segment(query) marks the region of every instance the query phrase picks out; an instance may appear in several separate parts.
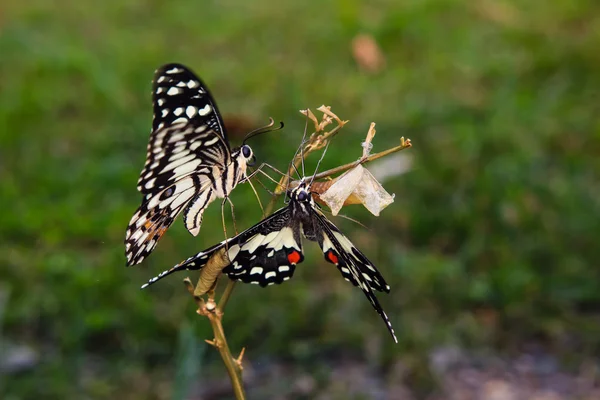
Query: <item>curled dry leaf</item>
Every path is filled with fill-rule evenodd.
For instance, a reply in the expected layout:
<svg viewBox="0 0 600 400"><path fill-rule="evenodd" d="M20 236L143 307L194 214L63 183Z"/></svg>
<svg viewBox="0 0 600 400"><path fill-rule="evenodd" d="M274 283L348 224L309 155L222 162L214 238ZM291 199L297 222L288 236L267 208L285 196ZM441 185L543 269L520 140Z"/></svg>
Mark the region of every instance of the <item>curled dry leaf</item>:
<svg viewBox="0 0 600 400"><path fill-rule="evenodd" d="M324 113L323 119L325 120L327 116L331 118L328 119L330 124L331 123L331 119L335 119L338 124L339 125L343 127L348 121L347 120L345 121L341 120L338 116L331 111L331 107L323 105L316 109Z"/></svg>
<svg viewBox="0 0 600 400"><path fill-rule="evenodd" d="M317 132L320 130L320 126L318 121L316 117L310 109L305 109L307 110L300 110L301 113L310 119L314 123L315 127L315 132Z"/></svg>
<svg viewBox="0 0 600 400"><path fill-rule="evenodd" d="M319 199L329 207L334 215L338 214L340 210L344 205L355 204L363 204L373 215L378 216L382 210L394 201L394 195L390 195L365 167L358 165L334 180L315 186L313 183L313 190L317 192L324 190L319 195Z"/></svg>

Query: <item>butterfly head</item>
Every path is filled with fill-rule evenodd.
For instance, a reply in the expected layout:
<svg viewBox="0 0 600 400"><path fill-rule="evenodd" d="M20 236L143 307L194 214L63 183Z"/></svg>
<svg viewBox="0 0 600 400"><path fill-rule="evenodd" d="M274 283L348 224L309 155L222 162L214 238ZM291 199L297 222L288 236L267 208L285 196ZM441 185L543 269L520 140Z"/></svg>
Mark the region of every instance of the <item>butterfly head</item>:
<svg viewBox="0 0 600 400"><path fill-rule="evenodd" d="M295 200L301 203L312 203L312 198L310 190L310 184L303 177L299 182L298 186L293 189L290 193L290 198Z"/></svg>

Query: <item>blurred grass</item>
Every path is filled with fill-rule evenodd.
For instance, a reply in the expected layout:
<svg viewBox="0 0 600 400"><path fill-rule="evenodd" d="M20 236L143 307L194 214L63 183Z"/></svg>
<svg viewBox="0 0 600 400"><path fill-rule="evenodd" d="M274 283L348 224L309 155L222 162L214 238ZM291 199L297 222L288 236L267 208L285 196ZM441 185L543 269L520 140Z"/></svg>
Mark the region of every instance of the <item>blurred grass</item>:
<svg viewBox="0 0 600 400"><path fill-rule="evenodd" d="M210 207L200 237L192 238L178 221L143 267L125 269L122 242L126 224L141 199L134 186L144 159L151 118L150 83L154 69L166 62L186 63L208 83L224 115L240 116L260 127L269 116L286 122L286 131L259 137L251 144L260 159L282 168L293 153L305 124L298 109L328 104L343 118L351 121L329 151L324 168L353 160L370 121L378 122L375 152L393 146L401 135L412 138L413 170L385 185L397 198L378 220L360 210L348 211L374 229L367 233L344 221L338 223L378 266L392 287L392 295L379 297L396 328L401 344L393 346L384 328L360 292L343 282L313 249L291 283L267 289L238 285L224 322L233 349L248 346L248 360L264 357L288 358L299 364L318 365L326 354L350 354L383 371L400 358L423 377L429 348L445 343L513 349L530 340L540 340L561 353L599 355L599 248L600 84L600 6L594 1L551 3L535 0L324 2L255 3L236 0L216 2L143 2L7 1L0 15L0 226L0 285L11 293L2 328L4 338L36 348L43 361L25 373L3 377L4 398L170 398L175 377L177 338L183 326L191 326L199 341L209 337L209 324L196 316L178 276L142 293L137 287L159 271L221 239L219 206ZM387 68L376 76L360 72L351 56L350 41L359 32L373 35L387 58ZM249 187L241 186L233 194L239 226L250 226L260 215ZM208 350L201 363L219 368L217 356Z"/></svg>

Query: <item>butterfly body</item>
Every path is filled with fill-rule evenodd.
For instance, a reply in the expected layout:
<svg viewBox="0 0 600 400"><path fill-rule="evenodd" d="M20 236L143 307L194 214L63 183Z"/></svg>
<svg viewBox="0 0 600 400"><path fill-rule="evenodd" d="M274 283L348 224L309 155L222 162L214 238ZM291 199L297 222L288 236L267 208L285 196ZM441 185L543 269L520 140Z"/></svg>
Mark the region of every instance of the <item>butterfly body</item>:
<svg viewBox="0 0 600 400"><path fill-rule="evenodd" d="M252 150L247 144L232 150L228 142L223 122L215 103L207 88L194 73L180 64L168 64L156 70L153 87L153 101L154 115L151 134L147 150L146 162L139 178L137 188L144 196L142 203L131 219L127 229L125 241L127 265L138 264L152 252L161 238L177 216L184 210L184 223L189 232L195 236L199 233L204 210L217 198L228 198L233 189L247 177L247 167L253 163L254 158Z"/></svg>
<svg viewBox="0 0 600 400"><path fill-rule="evenodd" d="M201 252L153 278L141 288L144 288L175 272L183 270L197 270L203 268L213 254L225 247L229 264L221 271L231 279L263 286L282 283L293 276L296 265L304 260L302 238L318 243L326 261L335 265L345 279L361 289L386 324L392 336L396 339L392 326L372 290L389 292L390 288L372 263L350 241L333 223L329 221L314 202L309 183L303 179L297 187L290 191L288 205L282 208L252 227L232 238L211 247Z"/></svg>

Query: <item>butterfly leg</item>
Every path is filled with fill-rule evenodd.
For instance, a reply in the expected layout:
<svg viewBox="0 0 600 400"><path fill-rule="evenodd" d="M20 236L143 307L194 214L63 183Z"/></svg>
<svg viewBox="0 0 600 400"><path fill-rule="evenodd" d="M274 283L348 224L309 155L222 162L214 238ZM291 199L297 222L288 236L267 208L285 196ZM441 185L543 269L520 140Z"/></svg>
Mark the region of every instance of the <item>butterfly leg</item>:
<svg viewBox="0 0 600 400"><path fill-rule="evenodd" d="M222 223L224 234L224 236L226 243L225 245L228 251L228 238L224 213L225 203L226 201L229 202L231 210L232 218L235 234L237 235L238 232L235 220L234 206L232 202L229 198L230 197L225 197L222 202L221 209Z"/></svg>
<svg viewBox="0 0 600 400"><path fill-rule="evenodd" d="M248 182L252 189L258 202L262 212L262 217L264 218L266 217L264 208L256 190L254 186L250 180ZM232 207L232 214L233 212L233 205ZM235 219L234 222L235 224ZM237 229L236 232L237 234Z"/></svg>
<svg viewBox="0 0 600 400"><path fill-rule="evenodd" d="M228 244L228 237L227 233L225 220L224 213L225 201L229 198L225 197L222 202L221 207L222 225L224 234L226 251L230 250L229 249Z"/></svg>
<svg viewBox="0 0 600 400"><path fill-rule="evenodd" d="M234 228L235 235L239 234L238 233L235 216L234 209L234 205L230 199L228 198L230 197L226 197L226 200L229 202L231 210L232 220Z"/></svg>
<svg viewBox="0 0 600 400"><path fill-rule="evenodd" d="M242 182L244 182L252 177L256 174L260 172L267 176L271 179L273 179L263 171L263 168L266 167L270 168L273 171L281 175L282 176L287 176L287 174L282 172L273 166L267 163L263 163L258 167L242 180Z"/></svg>

